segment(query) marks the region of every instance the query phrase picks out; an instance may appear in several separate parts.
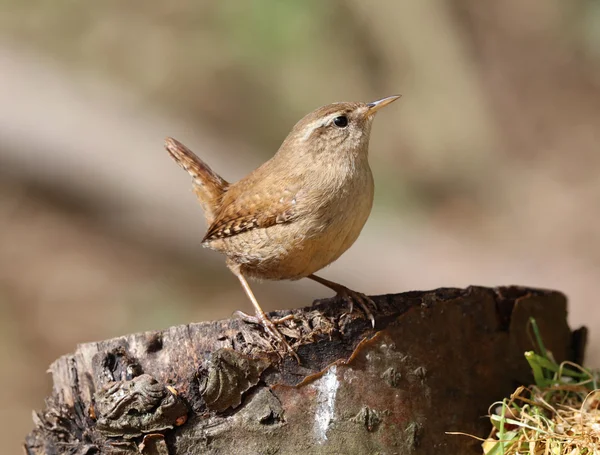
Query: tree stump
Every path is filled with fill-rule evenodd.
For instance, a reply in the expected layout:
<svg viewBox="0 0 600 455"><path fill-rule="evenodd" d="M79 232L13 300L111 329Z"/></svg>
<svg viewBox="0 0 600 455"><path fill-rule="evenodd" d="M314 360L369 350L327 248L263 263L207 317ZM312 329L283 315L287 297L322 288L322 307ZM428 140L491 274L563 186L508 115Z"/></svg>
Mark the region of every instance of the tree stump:
<svg viewBox="0 0 600 455"><path fill-rule="evenodd" d="M297 350L301 363L288 356L280 359L261 330L236 319L192 324L80 345L74 354L64 356L52 363L53 391L43 411L34 414L35 427L25 442L27 455L74 454L158 454L162 455L263 454L481 454L479 441L445 432L460 431L483 437L491 430L485 416L491 403L509 395L517 385L532 383L523 352L533 349L528 323L530 316L536 319L546 345L558 361L582 359L585 330L569 331L565 296L557 292L516 287L495 288L469 287L373 297L378 306L375 329L358 313L346 314L347 306L335 298L317 302L310 308L272 313L271 317L295 316L279 327Z"/></svg>

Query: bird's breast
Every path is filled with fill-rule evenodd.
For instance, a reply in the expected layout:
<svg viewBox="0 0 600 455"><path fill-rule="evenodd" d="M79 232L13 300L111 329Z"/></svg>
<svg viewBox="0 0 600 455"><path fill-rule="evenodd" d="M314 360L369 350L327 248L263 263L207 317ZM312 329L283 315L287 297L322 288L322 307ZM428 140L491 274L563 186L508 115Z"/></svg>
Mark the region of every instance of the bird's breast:
<svg viewBox="0 0 600 455"><path fill-rule="evenodd" d="M315 186L310 187L298 201L300 216L289 223L280 224L264 229L258 229L233 237L231 241L237 242L240 247L239 251L246 251L236 259L243 262L242 268L246 274L262 279L298 279L314 273L335 261L355 242L367 220L373 204L374 186L371 172L368 167L362 174L339 184L337 188L319 188Z"/></svg>

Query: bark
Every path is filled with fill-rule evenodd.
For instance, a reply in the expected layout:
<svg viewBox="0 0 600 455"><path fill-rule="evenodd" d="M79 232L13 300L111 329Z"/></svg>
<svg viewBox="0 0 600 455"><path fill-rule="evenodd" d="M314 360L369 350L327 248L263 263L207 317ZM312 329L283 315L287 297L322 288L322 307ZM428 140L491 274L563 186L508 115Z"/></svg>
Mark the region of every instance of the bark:
<svg viewBox="0 0 600 455"><path fill-rule="evenodd" d="M295 346L302 364L289 357L279 358L260 329L236 319L179 326L160 331L135 334L79 346L75 353L58 358L50 368L55 385L43 411L34 414L35 427L25 441L27 455L73 454L242 454L480 454L479 441L445 432L460 431L483 437L489 432L489 421L483 418L491 403L509 395L517 385L532 382L523 351L533 349L528 322L533 315L540 327L545 344L558 360L582 360L585 328L572 333L566 322L566 298L557 292L514 287L493 289L473 287L373 297L378 306L375 330L358 313L345 314L346 306L333 298L299 310L276 312L273 316L295 315L280 328Z"/></svg>

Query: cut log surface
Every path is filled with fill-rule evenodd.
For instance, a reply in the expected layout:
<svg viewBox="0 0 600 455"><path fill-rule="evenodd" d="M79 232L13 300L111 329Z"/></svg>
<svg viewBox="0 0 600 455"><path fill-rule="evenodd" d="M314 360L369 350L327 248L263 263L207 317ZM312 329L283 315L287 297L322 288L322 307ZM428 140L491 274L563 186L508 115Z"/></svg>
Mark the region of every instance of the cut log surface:
<svg viewBox="0 0 600 455"><path fill-rule="evenodd" d="M64 356L52 363L53 391L43 410L34 414L35 427L25 440L27 455L72 454L249 455L272 454L481 454L479 441L446 432L458 431L484 437L489 433L488 406L510 394L518 384L529 384L532 380L523 352L533 349L529 318L536 318L546 346L558 360L581 360L585 330L571 332L567 324L566 298L557 292L516 287L495 288L469 287L373 297L377 305L375 330L359 313L347 314L347 305L336 299L324 300L304 309L271 313L271 317L295 316L279 327L297 351L301 364L288 355L281 360L260 328L235 319L192 324L80 345L74 354Z"/></svg>

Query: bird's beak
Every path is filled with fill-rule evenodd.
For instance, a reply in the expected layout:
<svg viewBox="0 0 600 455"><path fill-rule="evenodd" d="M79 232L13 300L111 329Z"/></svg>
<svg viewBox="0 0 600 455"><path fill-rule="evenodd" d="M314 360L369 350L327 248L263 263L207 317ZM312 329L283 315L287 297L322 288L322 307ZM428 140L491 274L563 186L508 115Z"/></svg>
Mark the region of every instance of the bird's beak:
<svg viewBox="0 0 600 455"><path fill-rule="evenodd" d="M401 95L394 95L367 104L368 110L368 115L372 115L374 114L380 109L386 106L395 101L401 97Z"/></svg>

